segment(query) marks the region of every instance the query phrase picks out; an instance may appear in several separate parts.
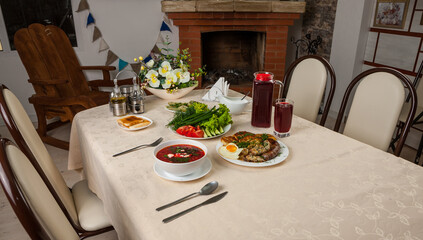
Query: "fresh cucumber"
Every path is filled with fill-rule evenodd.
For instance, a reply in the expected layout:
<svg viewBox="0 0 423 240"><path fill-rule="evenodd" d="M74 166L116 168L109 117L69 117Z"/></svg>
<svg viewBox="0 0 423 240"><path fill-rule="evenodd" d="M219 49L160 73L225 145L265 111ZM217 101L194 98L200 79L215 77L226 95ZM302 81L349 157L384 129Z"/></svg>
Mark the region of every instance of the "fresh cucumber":
<svg viewBox="0 0 423 240"><path fill-rule="evenodd" d="M213 136L210 131L206 128L205 129L205 133L206 133L208 137L212 137Z"/></svg>
<svg viewBox="0 0 423 240"><path fill-rule="evenodd" d="M206 128L203 128L203 132L204 132L206 137L211 137L210 133L208 132Z"/></svg>

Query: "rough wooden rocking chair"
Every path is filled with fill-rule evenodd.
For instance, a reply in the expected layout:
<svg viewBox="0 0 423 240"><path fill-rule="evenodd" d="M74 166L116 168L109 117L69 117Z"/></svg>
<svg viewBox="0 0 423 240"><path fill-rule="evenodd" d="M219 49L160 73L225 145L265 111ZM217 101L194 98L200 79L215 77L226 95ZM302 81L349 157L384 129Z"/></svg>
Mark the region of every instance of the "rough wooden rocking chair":
<svg viewBox="0 0 423 240"><path fill-rule="evenodd" d="M29 102L33 104L38 118L38 126L37 130L43 142L64 149L69 149L69 143L47 135L47 132L63 124L72 120L76 113L86 109L107 103L109 98L109 93L98 91L99 87L113 86L109 71L115 70L115 67L109 66L81 66L69 40L64 31L55 26L38 24L31 24L28 28L24 28L17 31L14 37L14 43L24 66L29 76L29 81L33 86L36 93L29 98ZM103 74L103 79L88 81L85 77L83 70L101 70ZM120 80L119 84L131 84L132 80ZM47 119L58 118L60 120L47 124Z"/></svg>

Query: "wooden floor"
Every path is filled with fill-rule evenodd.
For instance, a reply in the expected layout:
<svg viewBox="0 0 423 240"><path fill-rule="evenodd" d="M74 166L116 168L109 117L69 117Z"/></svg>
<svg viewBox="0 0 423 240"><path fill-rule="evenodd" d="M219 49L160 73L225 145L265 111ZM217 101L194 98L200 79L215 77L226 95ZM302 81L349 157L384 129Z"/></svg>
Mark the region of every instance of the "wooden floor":
<svg viewBox="0 0 423 240"><path fill-rule="evenodd" d="M0 190L0 240L18 240L29 239L29 238L13 211L2 190ZM46 145L48 150L65 179L68 185L71 186L76 182L80 180L80 175L76 172L67 170L67 157L68 151L67 151ZM53 135L63 140L69 139L70 125L66 125L54 131ZM408 146L405 146L400 156L410 161L413 161L415 157L416 151ZM118 239L116 232L112 231L89 239L96 240L109 240ZM0 126L0 136L12 139L5 126ZM327 125L328 128L333 129L334 121L333 119L328 118Z"/></svg>

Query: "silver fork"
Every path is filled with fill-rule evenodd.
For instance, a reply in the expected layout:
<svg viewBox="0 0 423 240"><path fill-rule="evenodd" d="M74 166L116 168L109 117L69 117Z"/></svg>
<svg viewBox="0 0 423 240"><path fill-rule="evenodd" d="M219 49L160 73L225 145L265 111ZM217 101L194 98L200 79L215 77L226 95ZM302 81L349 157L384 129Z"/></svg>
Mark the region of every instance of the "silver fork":
<svg viewBox="0 0 423 240"><path fill-rule="evenodd" d="M158 139L154 142L150 144L143 144L132 148L118 153L113 155L113 157L120 156L120 155L128 153L139 149L145 147L153 147L158 145L163 139L161 136L159 139Z"/></svg>

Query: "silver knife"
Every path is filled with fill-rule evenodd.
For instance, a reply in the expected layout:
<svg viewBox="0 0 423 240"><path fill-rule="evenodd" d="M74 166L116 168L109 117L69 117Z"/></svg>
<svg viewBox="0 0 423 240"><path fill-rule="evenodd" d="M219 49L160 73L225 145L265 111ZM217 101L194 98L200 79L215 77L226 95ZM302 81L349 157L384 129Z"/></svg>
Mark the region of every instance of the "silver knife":
<svg viewBox="0 0 423 240"><path fill-rule="evenodd" d="M222 199L228 192L226 191L222 193L211 198L197 205L174 215L167 218L163 219L162 223L167 223L181 216L185 215L185 214L194 210L202 206L208 205L209 204L214 203Z"/></svg>

